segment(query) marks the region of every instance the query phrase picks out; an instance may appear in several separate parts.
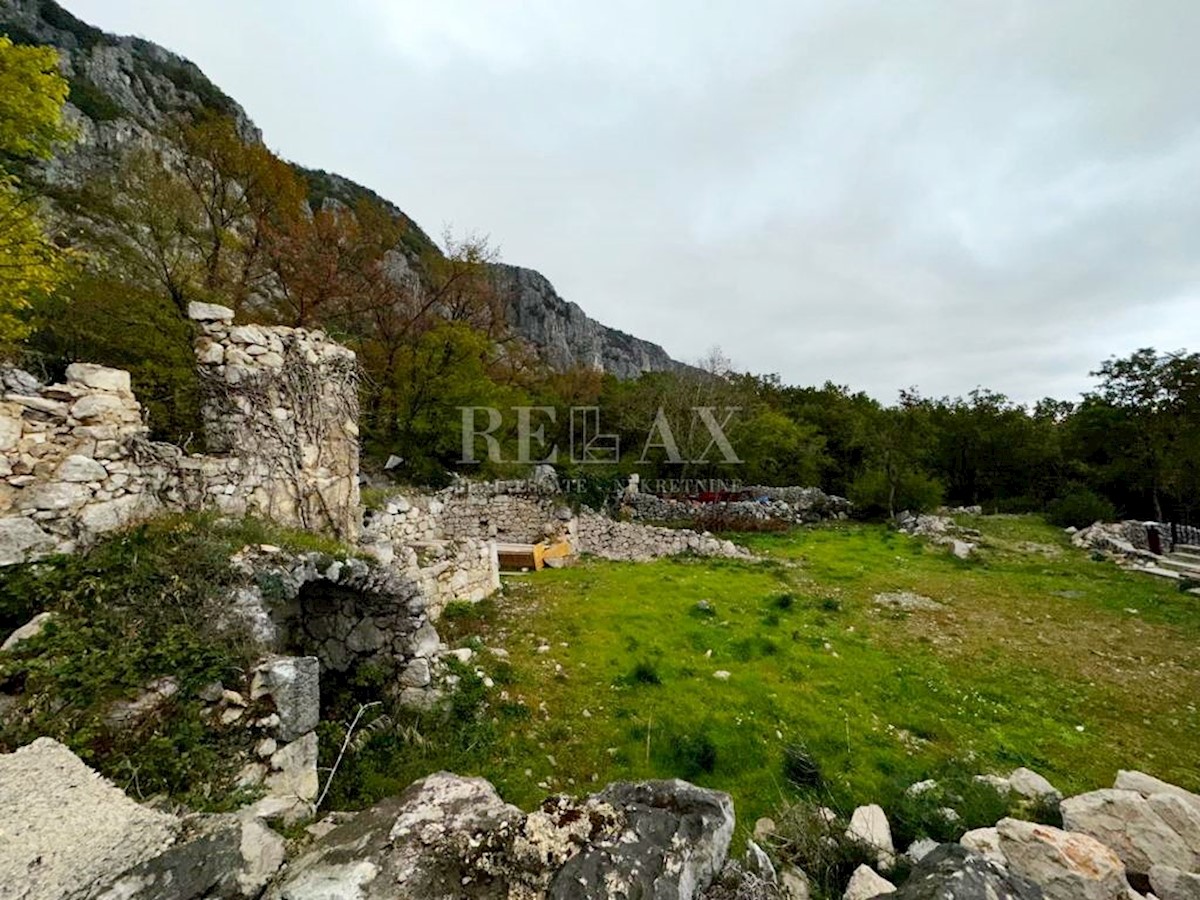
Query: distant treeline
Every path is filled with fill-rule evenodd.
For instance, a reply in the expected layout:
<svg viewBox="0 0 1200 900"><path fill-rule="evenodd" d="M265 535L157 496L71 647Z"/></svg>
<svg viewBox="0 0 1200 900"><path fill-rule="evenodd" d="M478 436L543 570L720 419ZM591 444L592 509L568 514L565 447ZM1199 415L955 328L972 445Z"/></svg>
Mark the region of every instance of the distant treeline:
<svg viewBox="0 0 1200 900"><path fill-rule="evenodd" d="M975 390L964 398L927 398L906 390L889 406L841 386L801 387L783 385L777 377L729 373L703 375L655 373L630 382L587 378L585 372L549 377L546 383L546 403L600 406L603 429L621 436L622 460L612 470L641 472L644 478L740 478L744 483L816 485L853 500L863 515L887 515L905 509L928 509L940 504L979 505L992 512L1045 512L1065 526L1118 516L1195 522L1200 515L1200 354L1166 353L1143 349L1126 358L1106 361L1094 372L1095 388L1076 404L1046 398L1028 408L989 390ZM670 463L660 446L643 453L647 440L660 444L658 431L649 434L657 409L664 409L684 458L697 457L710 442L710 432L688 413L695 406L740 409L724 429L741 464L726 464L716 447L709 447L706 463ZM561 450L571 437L561 424L554 432ZM580 466L578 470L591 475L604 467Z"/></svg>

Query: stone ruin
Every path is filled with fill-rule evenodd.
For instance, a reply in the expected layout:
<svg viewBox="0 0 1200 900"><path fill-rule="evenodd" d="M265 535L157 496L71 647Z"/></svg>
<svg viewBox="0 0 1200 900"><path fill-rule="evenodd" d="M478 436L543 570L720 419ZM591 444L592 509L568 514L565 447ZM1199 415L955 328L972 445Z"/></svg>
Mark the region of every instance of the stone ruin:
<svg viewBox="0 0 1200 900"><path fill-rule="evenodd" d="M189 454L173 444L152 441L127 372L80 362L67 367L65 383L43 386L9 374L0 406L0 566L84 548L99 535L161 512L212 509L234 516L261 515L287 526L330 532L348 541L357 538L359 513L356 375L354 354L316 330L231 325L233 312L223 307L191 303L190 314L202 330L197 349L205 395L203 418L209 454Z"/></svg>
<svg viewBox="0 0 1200 900"><path fill-rule="evenodd" d="M390 498L380 510L369 510L364 516L363 543L369 548L385 548L398 544L419 547L457 538L524 543L568 541L576 554L585 553L611 560L643 561L686 554L714 557L751 558L747 551L707 533L614 520L608 516L585 508L575 512L555 484L544 481L461 482L429 496L413 493Z"/></svg>

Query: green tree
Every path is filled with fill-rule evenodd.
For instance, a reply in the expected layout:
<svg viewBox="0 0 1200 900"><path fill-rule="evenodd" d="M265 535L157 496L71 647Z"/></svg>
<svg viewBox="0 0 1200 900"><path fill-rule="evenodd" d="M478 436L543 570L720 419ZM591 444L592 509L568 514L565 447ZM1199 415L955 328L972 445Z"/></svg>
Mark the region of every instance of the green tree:
<svg viewBox="0 0 1200 900"><path fill-rule="evenodd" d="M1164 500L1178 508L1192 510L1197 504L1196 493L1200 472L1200 354L1181 351L1161 354L1148 347L1126 357L1107 360L1093 375L1100 379L1097 390L1087 395L1081 413L1080 429L1094 440L1091 448L1080 448L1108 472L1109 479L1123 481L1136 490L1156 520L1164 520Z"/></svg>
<svg viewBox="0 0 1200 900"><path fill-rule="evenodd" d="M864 512L885 511L890 518L903 509L919 511L935 506L941 501L942 485L927 472L925 463L931 448L932 430L929 413L929 404L912 391L902 391L898 406L881 409L863 420L856 440L864 447L865 466L851 486L850 497Z"/></svg>
<svg viewBox="0 0 1200 900"><path fill-rule="evenodd" d="M11 342L27 336L29 329L22 315L35 297L47 295L63 280L65 269L64 252L47 236L36 197L25 192L15 170L28 162L50 158L56 146L72 135L63 122L62 111L69 87L58 73L58 53L49 47L16 46L6 37L0 36L0 342Z"/></svg>

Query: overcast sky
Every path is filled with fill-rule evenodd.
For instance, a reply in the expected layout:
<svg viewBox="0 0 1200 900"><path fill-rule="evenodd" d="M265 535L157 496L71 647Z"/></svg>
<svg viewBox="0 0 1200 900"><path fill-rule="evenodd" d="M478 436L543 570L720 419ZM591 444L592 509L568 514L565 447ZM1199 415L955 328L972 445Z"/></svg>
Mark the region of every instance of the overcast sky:
<svg viewBox="0 0 1200 900"><path fill-rule="evenodd" d="M64 0L76 15L111 32L140 34L192 59L248 112L280 155L357 179L395 202L437 238L445 227L488 234L507 262L536 268L596 319L661 344L676 358L693 361L718 343L739 367L805 384L834 380L888 400L909 384L930 395L962 394L981 384L1024 401L1078 395L1101 360L1142 347L1200 350L1200 8L1196 0L975 0L579 2L572 0L287 0Z"/></svg>

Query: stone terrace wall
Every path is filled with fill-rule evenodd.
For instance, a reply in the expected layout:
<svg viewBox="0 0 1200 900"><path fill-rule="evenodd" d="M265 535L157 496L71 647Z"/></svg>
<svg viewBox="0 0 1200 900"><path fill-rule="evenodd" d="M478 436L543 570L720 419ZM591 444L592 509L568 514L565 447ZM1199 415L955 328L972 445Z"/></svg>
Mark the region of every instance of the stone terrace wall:
<svg viewBox="0 0 1200 900"><path fill-rule="evenodd" d="M4 394L0 414L0 564L10 564L56 552L70 552L97 535L157 511L170 499L184 507L196 501L194 478L184 476L174 467L183 453L177 448L149 443L127 372L77 363L68 368L65 383L44 387L26 384Z"/></svg>
<svg viewBox="0 0 1200 900"><path fill-rule="evenodd" d="M500 587L498 561L494 541L479 536L481 529L472 526L459 535L443 527L444 503L436 497L413 495L411 499L399 496L389 499L382 510L368 510L364 515L364 525L360 539L360 545L382 563L390 564L410 555L420 569L420 578L428 601L430 618L436 620L447 603L457 599L476 602Z"/></svg>
<svg viewBox="0 0 1200 900"><path fill-rule="evenodd" d="M70 365L64 383L44 387L9 371L0 405L0 566L84 547L99 535L160 512L214 508L231 515L260 514L286 525L329 531L350 541L358 531L358 454L353 354L320 333L287 328L230 328L231 310L193 303L192 315L206 324L197 348L210 392L205 409L206 434L219 453L191 456L172 444L151 442L127 372L89 364Z"/></svg>

